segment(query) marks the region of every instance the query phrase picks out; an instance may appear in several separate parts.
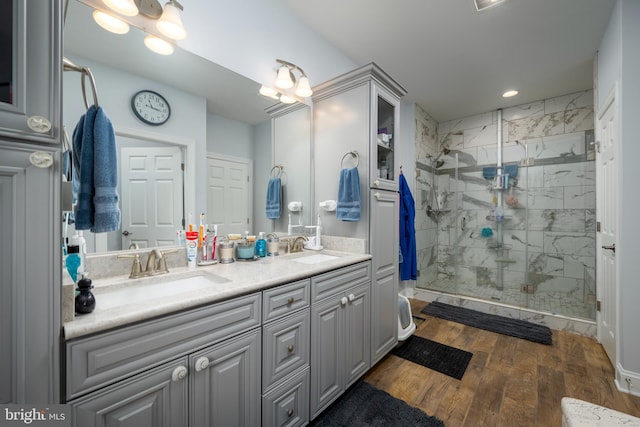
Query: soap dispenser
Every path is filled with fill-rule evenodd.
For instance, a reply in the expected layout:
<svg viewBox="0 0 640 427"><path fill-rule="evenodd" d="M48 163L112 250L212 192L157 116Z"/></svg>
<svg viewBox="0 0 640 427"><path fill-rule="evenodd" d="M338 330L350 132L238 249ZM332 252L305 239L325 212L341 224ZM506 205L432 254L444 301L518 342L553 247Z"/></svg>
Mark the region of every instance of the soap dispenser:
<svg viewBox="0 0 640 427"><path fill-rule="evenodd" d="M91 290L93 287L91 279L88 278L89 275L83 274L77 285L79 290L79 294L75 298L75 312L78 314L86 314L90 313L94 310L96 302L95 298Z"/></svg>
<svg viewBox="0 0 640 427"><path fill-rule="evenodd" d="M256 242L255 247L255 254L260 257L265 257L266 255L266 242L264 238L264 232L259 232L259 236Z"/></svg>

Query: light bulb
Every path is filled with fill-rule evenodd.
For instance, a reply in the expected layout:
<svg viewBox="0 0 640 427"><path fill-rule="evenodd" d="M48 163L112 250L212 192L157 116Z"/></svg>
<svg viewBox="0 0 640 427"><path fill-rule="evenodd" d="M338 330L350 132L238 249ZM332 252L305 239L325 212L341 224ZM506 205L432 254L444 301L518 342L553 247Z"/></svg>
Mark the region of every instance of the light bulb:
<svg viewBox="0 0 640 427"><path fill-rule="evenodd" d="M312 95L313 91L311 90L308 78L306 76L302 76L298 81L295 92L297 96L304 98Z"/></svg>
<svg viewBox="0 0 640 427"><path fill-rule="evenodd" d="M130 28L127 23L107 13L98 10L94 10L92 16L96 23L101 27L106 30L116 34L124 34L128 33Z"/></svg>
<svg viewBox="0 0 640 427"><path fill-rule="evenodd" d="M138 15L138 9L133 0L103 0L103 3L109 7L109 8L118 13L125 16L134 16Z"/></svg>
<svg viewBox="0 0 640 427"><path fill-rule="evenodd" d="M152 35L147 35L144 40L144 44L151 50L156 53L163 55L170 55L174 52L174 48L172 44L164 40L159 38Z"/></svg>
<svg viewBox="0 0 640 427"><path fill-rule="evenodd" d="M275 83L275 86L282 89L286 89L293 88L294 84L290 69L284 65L279 68L277 76Z"/></svg>
<svg viewBox="0 0 640 427"><path fill-rule="evenodd" d="M260 88L259 93L264 96L278 100L278 92L274 89L270 87L263 85Z"/></svg>
<svg viewBox="0 0 640 427"><path fill-rule="evenodd" d="M165 4L162 15L155 25L163 35L175 40L183 40L187 35L181 20L180 11L176 5L171 0Z"/></svg>
<svg viewBox="0 0 640 427"><path fill-rule="evenodd" d="M288 95L284 94L283 93L280 97L280 101L285 104L291 104L296 102L296 100L292 97Z"/></svg>
<svg viewBox="0 0 640 427"><path fill-rule="evenodd" d="M511 90L504 92L502 95L502 97L509 98L507 97L512 97L518 94L519 92L516 90Z"/></svg>

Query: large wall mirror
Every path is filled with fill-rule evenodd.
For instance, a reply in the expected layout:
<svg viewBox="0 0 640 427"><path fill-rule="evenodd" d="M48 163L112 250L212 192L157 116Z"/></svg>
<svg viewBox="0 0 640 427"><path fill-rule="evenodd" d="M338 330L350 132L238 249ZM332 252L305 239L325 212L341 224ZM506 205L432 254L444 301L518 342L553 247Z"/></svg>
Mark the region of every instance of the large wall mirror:
<svg viewBox="0 0 640 427"><path fill-rule="evenodd" d="M175 232L181 228L183 219L188 223L190 213L194 223L198 223L200 213L205 213L205 223L218 223L221 234L249 231L286 232L287 204L293 200L303 202L302 217L294 216L294 221L308 225L311 220L311 131L309 107L300 107L307 114L295 113L303 122L297 129L295 159L284 159L289 185L284 193L282 216L280 221L267 220L265 213L266 192L271 169L278 162L277 153L294 151L278 146L268 111L274 102L258 95L259 84L178 47L172 55L164 56L149 51L143 44L144 32L132 26L128 34L116 35L103 30L92 19L93 9L80 1L69 0L66 12L64 31L64 56L77 65L90 67L95 78L99 103L105 110L114 126L117 141L122 220L122 230L94 235L85 231L88 252L126 250L136 242L141 248L175 244ZM140 90L151 90L165 97L172 108L169 120L161 125L147 125L136 117L131 107L131 97ZM79 119L86 110L79 72L66 71L63 78L63 109L64 125L70 138ZM231 176L240 169L248 174L251 183L238 191ZM148 166L152 157L162 170L170 173L158 178ZM87 102L94 102L88 89ZM73 231L72 224L66 234L67 238Z"/></svg>

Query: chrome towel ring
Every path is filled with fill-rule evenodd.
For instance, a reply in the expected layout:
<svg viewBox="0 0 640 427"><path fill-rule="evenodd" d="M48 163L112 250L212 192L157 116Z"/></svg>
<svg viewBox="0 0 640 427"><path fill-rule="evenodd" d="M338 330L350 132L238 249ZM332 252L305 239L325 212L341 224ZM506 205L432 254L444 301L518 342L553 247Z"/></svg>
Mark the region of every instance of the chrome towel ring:
<svg viewBox="0 0 640 427"><path fill-rule="evenodd" d="M359 156L358 152L356 150L345 153L341 160L341 168L344 168L344 163L345 159L349 156L351 156L355 157L356 161L355 167L357 168L359 164Z"/></svg>

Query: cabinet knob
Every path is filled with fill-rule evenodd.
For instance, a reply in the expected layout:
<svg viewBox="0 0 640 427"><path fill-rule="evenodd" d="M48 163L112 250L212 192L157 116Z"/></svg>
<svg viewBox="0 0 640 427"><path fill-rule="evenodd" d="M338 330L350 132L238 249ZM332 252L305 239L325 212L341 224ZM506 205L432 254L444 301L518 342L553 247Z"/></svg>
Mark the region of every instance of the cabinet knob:
<svg viewBox="0 0 640 427"><path fill-rule="evenodd" d="M294 410L292 409L288 409L287 414L287 415L290 419L294 414Z"/></svg>
<svg viewBox="0 0 640 427"><path fill-rule="evenodd" d="M380 182L377 178L373 183L375 187L378 187L380 184Z"/></svg>
<svg viewBox="0 0 640 427"><path fill-rule="evenodd" d="M374 197L377 199L381 198L379 197L381 196L379 192L375 192L377 193L374 193Z"/></svg>
<svg viewBox="0 0 640 427"><path fill-rule="evenodd" d="M347 304L348 300L347 297L342 297L341 300L341 305L343 305L343 306Z"/></svg>
<svg viewBox="0 0 640 427"><path fill-rule="evenodd" d="M354 294L352 293L348 295L348 298L349 302L353 302L356 298Z"/></svg>
<svg viewBox="0 0 640 427"><path fill-rule="evenodd" d="M289 345L287 349L289 353L293 353L294 349L294 346L293 345Z"/></svg>
<svg viewBox="0 0 640 427"><path fill-rule="evenodd" d="M188 372L188 371L187 367L182 365L175 368L172 373L171 378L173 382L182 380L187 376Z"/></svg>
<svg viewBox="0 0 640 427"><path fill-rule="evenodd" d="M208 358L203 356L199 358L198 358L195 363L195 370L198 372L208 368L209 364L210 363Z"/></svg>
<svg viewBox="0 0 640 427"><path fill-rule="evenodd" d="M288 306L289 305L292 305L293 304L295 300L294 297L289 297L287 301Z"/></svg>

